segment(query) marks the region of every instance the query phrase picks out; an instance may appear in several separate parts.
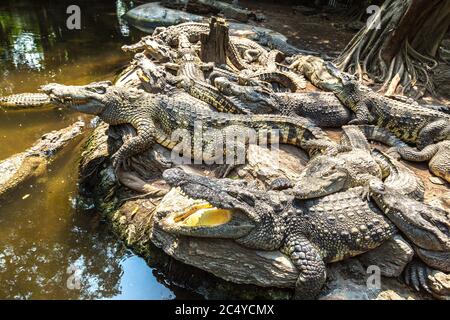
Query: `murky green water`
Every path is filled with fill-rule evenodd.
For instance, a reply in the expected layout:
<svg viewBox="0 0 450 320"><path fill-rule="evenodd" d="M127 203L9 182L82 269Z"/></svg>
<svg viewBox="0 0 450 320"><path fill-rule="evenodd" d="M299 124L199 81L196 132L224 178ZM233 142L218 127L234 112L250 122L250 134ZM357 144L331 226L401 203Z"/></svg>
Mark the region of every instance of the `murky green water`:
<svg viewBox="0 0 450 320"><path fill-rule="evenodd" d="M0 203L0 299L22 298L41 299L81 299L88 298L111 299L164 299L187 293L171 285L157 271L148 267L144 260L130 253L110 232L108 226L103 223L95 213L75 210L77 164L83 137L72 143L51 167L49 174L37 184L26 187L18 192L6 203ZM69 84L80 84L103 79L111 79L130 58L119 50L121 45L138 39L141 35L121 22L117 15L134 5L132 1L120 0L70 1L1 0L0 5L0 95L36 90L42 83L57 82ZM43 112L0 112L0 160L27 148L44 133L67 126L79 118L78 114L60 110L51 110ZM66 6L77 3L81 8L82 30L70 30L66 29ZM30 194L28 198L22 200L23 194Z"/></svg>

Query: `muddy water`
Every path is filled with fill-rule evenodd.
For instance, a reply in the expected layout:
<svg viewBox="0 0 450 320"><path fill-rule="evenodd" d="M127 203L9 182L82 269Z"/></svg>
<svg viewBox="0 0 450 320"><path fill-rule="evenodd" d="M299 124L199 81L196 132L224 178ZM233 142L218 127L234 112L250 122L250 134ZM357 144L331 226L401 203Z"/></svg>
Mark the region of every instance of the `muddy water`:
<svg viewBox="0 0 450 320"><path fill-rule="evenodd" d="M21 189L6 203L0 203L0 298L59 299L83 299L87 298L110 299L158 299L175 298L181 291L167 284L157 271L148 267L145 261L126 250L94 212L76 209L77 161L84 136L72 142L52 165L50 172L37 183ZM120 51L122 43L130 43L141 36L120 21L117 15L134 5L131 1L64 1L2 0L0 4L0 95L36 90L41 83L58 82L69 84L80 84L103 79L112 79L129 58ZM0 112L0 160L29 147L43 133L62 128L74 122L80 115L63 110L50 110L41 112ZM66 26L66 7L73 3L80 4L82 16L82 30L68 30Z"/></svg>

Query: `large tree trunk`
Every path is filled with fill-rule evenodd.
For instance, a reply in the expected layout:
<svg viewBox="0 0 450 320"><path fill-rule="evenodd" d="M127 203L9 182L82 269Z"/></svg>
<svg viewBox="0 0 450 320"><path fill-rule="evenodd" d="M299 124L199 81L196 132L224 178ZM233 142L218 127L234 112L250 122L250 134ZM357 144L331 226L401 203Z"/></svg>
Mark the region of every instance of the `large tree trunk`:
<svg viewBox="0 0 450 320"><path fill-rule="evenodd" d="M383 83L381 90L387 94L400 93L412 93L418 96L423 95L426 90L433 94L434 86L430 74L437 64L439 46L450 25L450 0L386 0L375 18L356 34L335 62L343 70L356 74L362 81ZM375 28L379 22L381 28Z"/></svg>

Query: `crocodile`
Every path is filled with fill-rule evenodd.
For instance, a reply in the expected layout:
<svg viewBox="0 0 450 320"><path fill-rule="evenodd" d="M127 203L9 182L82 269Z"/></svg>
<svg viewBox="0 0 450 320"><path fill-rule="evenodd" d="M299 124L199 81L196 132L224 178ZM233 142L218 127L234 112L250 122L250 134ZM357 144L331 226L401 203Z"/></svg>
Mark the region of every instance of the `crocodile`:
<svg viewBox="0 0 450 320"><path fill-rule="evenodd" d="M419 201L423 201L425 193L425 186L422 180L409 168L392 157L376 148L374 148L371 153L371 154L380 167L383 173L382 175L384 180L383 182L389 187L395 189L402 194Z"/></svg>
<svg viewBox="0 0 450 320"><path fill-rule="evenodd" d="M188 22L166 27L156 27L152 35L144 37L142 40L147 39L153 39L161 43L165 43L172 47L178 47L178 38L180 34L185 34L188 38L191 43L195 43L199 41L201 34L209 32L210 28L209 23L192 22ZM137 46L143 45L138 42Z"/></svg>
<svg viewBox="0 0 450 320"><path fill-rule="evenodd" d="M152 61L146 57L145 53L139 53L134 56L140 71L138 75L148 92L162 92L160 86L170 84L182 88L192 96L211 105L218 111L236 113L235 110L244 108L238 100L227 97L223 95L214 87L208 84L205 80L203 70L212 69L212 65L201 62L194 49L191 45L187 36L180 33L178 42L179 46L178 54L168 54L172 50L165 46L159 44L152 40L147 40L147 51L151 56L159 61L172 61L165 64L165 69L174 70L178 73L174 76L168 72L164 71ZM164 60L160 57L167 57Z"/></svg>
<svg viewBox="0 0 450 320"><path fill-rule="evenodd" d="M429 161L428 165L431 172L435 175L449 182L450 182L450 141L446 140L426 146L423 150L418 150L410 146L398 138L386 129L371 125L361 125L357 126L363 131L367 139L383 143L393 148L387 151L395 157L399 156L405 160L415 162Z"/></svg>
<svg viewBox="0 0 450 320"><path fill-rule="evenodd" d="M40 138L27 150L0 161L0 203L3 203L11 193L26 185L30 185L34 180L42 176L45 172L48 166L60 151L75 138L81 134L85 122L79 121L66 128L57 131L53 131L44 135Z"/></svg>
<svg viewBox="0 0 450 320"><path fill-rule="evenodd" d="M151 60L146 57L143 53L137 53L134 57L134 59L132 63L135 67L139 68L137 74L142 83L144 88L147 92L154 93L165 93L169 92L174 88L168 80L168 76L167 72L163 66L156 64Z"/></svg>
<svg viewBox="0 0 450 320"><path fill-rule="evenodd" d="M139 53L134 57L138 61L137 66L141 68L139 75L141 81L149 87L149 92L154 91L155 82L162 82L172 84L182 88L192 96L214 107L218 111L239 114L239 113L246 114L251 113L251 111L244 102L236 97L228 96L215 87L202 80L202 76L194 76L194 73L200 74L202 72L196 63L189 59L186 63L181 62L177 67L182 73L174 77L171 73L163 72L156 65L143 54ZM268 106L258 106L258 113L269 113L273 109L268 102ZM341 108L344 112L348 109ZM188 69L184 73L182 69ZM222 74L227 71L221 71ZM311 110L312 113L316 110ZM275 103L275 101L270 102Z"/></svg>
<svg viewBox="0 0 450 320"><path fill-rule="evenodd" d="M212 69L213 65L212 63L203 63L197 54L195 47L189 41L188 37L184 34L179 34L179 44L177 52L177 58L175 59L175 63L166 63L166 68L172 68L177 71L177 76L181 79L189 79L201 81L205 81L205 77L203 71L205 69Z"/></svg>
<svg viewBox="0 0 450 320"><path fill-rule="evenodd" d="M356 188L317 199L302 201L297 199L287 192L271 191L263 191L247 185L242 180L224 179L215 179L189 174L178 168L165 170L162 177L173 187L178 187L188 197L199 200L191 206L180 212L159 213L154 219L156 227L172 234L195 237L228 238L245 247L260 250L279 250L288 256L299 271L294 298L301 299L314 299L320 291L326 279L326 263L336 262L365 252L375 248L393 236L397 231L396 227L388 220L374 204L361 199L362 188Z"/></svg>
<svg viewBox="0 0 450 320"><path fill-rule="evenodd" d="M313 85L322 90L333 92L337 92L338 90L342 90L343 84L341 79L351 79L351 76L338 70L336 66L329 61L325 61L319 57L307 55L301 55L292 57L292 62L289 67L293 71L297 72L307 78Z"/></svg>
<svg viewBox="0 0 450 320"><path fill-rule="evenodd" d="M343 104L355 113L355 118L349 123L354 124L373 124L387 129L404 142L416 144L418 148L422 149L428 145L444 140L450 140L450 115L431 108L424 107L416 103L408 103L387 97L373 91L356 80L352 76L338 70L336 66L317 57L298 57L290 66L303 74L315 85L325 90L332 91Z"/></svg>
<svg viewBox="0 0 450 320"><path fill-rule="evenodd" d="M378 163L371 155L369 145L363 133L357 128L353 126L344 126L344 135L340 142L351 149L332 156L326 154L317 156L309 161L299 176L294 187L294 192L297 198L303 199L307 199L325 196L339 191L358 186L362 186L368 188L369 181L375 178L381 179L383 175L382 167Z"/></svg>
<svg viewBox="0 0 450 320"><path fill-rule="evenodd" d="M416 200L402 194L395 189L385 185L381 180L374 179L369 182L370 195L384 213L415 246L415 251L419 258L430 267L445 272L450 272L450 212L444 210ZM406 274L407 278L411 275Z"/></svg>
<svg viewBox="0 0 450 320"><path fill-rule="evenodd" d="M348 107L354 112L356 117L352 122L354 124L373 124L387 129L402 140L408 143L416 144L419 149L422 149L428 145L437 142L450 139L450 115L445 113L415 105L405 103L385 97L375 92L353 80L344 81L343 89L335 91L336 95L344 105Z"/></svg>
<svg viewBox="0 0 450 320"><path fill-rule="evenodd" d="M337 153L342 147L330 140L326 133L306 118L294 118L277 115L236 115L209 111L181 98L176 95L169 96L158 94L151 94L139 89L128 88L114 86L107 81L80 86L69 86L53 83L42 86L41 90L52 98L76 111L97 115L105 122L111 125L130 124L136 129L137 135L122 145L112 157L113 166L118 170L127 158L145 151L155 142L169 149L183 148L186 152L190 151L191 158L212 161L218 156L233 154L235 148L224 148L223 140L227 137L242 137L245 143L237 143L233 145L239 152L244 152L245 144L249 142L251 135L264 132L271 135L279 133L279 143L295 145L305 150L312 156L319 152L330 153ZM183 134L196 139L201 134L213 140L203 139L200 146L189 144L194 150L186 150L186 141L179 142L180 138L185 138ZM219 144L222 155L214 152ZM217 131L213 134L206 132L213 129Z"/></svg>
<svg viewBox="0 0 450 320"><path fill-rule="evenodd" d="M214 79L214 86L222 93L227 96L238 98L246 108L240 112L246 114L248 109L253 113L263 113L272 112L290 116L294 115L308 118L321 127L340 127L348 123L352 118L352 114L350 110L342 105L333 93L323 92L291 93L275 93L260 86L243 86L233 82L224 77L218 77Z"/></svg>
<svg viewBox="0 0 450 320"><path fill-rule="evenodd" d="M214 67L208 78L211 83L214 83L214 80L219 77L224 77L231 81L239 83L241 85L261 86L272 87L272 89L281 91L286 90L291 92L295 92L302 88L304 79L300 80L295 78L283 71L275 70L262 70L255 72L246 73L242 72L238 74L232 72L221 68Z"/></svg>
<svg viewBox="0 0 450 320"><path fill-rule="evenodd" d="M40 93L23 93L19 94L16 94L5 96L0 97L0 108L3 108L5 110L18 110L30 108L38 108L52 105L52 102L48 95Z"/></svg>
<svg viewBox="0 0 450 320"><path fill-rule="evenodd" d="M304 78L297 75L293 72L289 68L278 63L282 56L281 52L274 50L268 52L257 43L249 39L238 37L230 36L225 48L226 54L229 61L229 66L237 70L251 70L258 73L266 66L270 66L271 70L283 74L284 77L288 77L298 88L305 88ZM138 42L134 44L122 46L122 50L135 52L144 50L145 52L161 62L166 62L173 59L177 56L171 49L180 45L180 37L185 38L190 43L196 43L200 41L201 34L209 33L210 25L202 23L190 22L166 28L156 28L152 35L144 37ZM241 55L241 51L244 50L244 54L250 50L254 50L256 48L264 50L259 59L262 64L257 65L248 62Z"/></svg>
<svg viewBox="0 0 450 320"><path fill-rule="evenodd" d="M246 112L239 112L239 110L245 110L245 106L237 99L223 95L218 89L204 81L198 80L193 77L174 76L163 68L155 64L142 53L138 53L135 57L137 61L137 65L140 69L138 75L147 92L154 93L162 93L167 91L161 90L161 86L174 85L183 89L193 97L198 99L210 105L220 112L239 113L248 113ZM194 66L190 66L190 68L197 68Z"/></svg>
<svg viewBox="0 0 450 320"><path fill-rule="evenodd" d="M180 36L186 37L190 43L196 43L200 41L201 34L209 33L210 29L209 24L192 22L188 22L166 28L164 27L156 28L153 34L142 38L139 42L131 45L126 45L122 46L122 50L136 52L144 50L147 53L154 55L162 55L158 59L162 61L166 60L175 55L171 52L170 48L176 48L179 46ZM230 41L228 41L225 49L232 66L240 70L249 68L253 68L240 56L239 50L233 41L233 38L239 41L238 38L230 37ZM160 50L154 50L159 47Z"/></svg>

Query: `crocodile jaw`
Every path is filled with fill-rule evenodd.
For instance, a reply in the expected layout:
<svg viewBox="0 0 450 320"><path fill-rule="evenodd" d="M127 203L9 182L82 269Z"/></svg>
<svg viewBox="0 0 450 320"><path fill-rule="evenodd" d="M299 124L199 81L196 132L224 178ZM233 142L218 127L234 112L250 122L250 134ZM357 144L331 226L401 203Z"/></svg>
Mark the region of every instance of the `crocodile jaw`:
<svg viewBox="0 0 450 320"><path fill-rule="evenodd" d="M246 235L255 227L242 211L236 210L224 209L215 207L205 201L201 200L199 202L189 206L180 211L170 213L158 222L158 226L164 231L174 234L197 237L227 238L236 239Z"/></svg>

